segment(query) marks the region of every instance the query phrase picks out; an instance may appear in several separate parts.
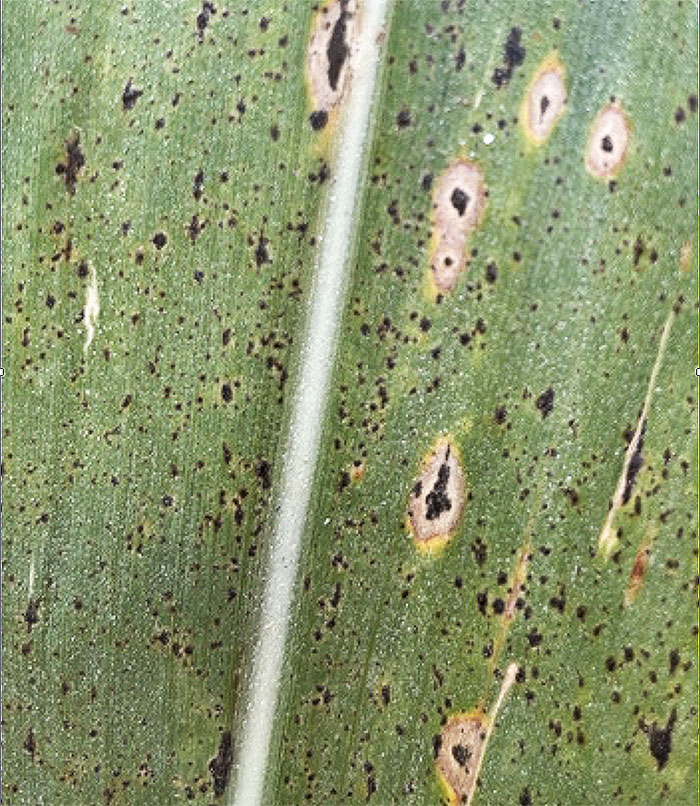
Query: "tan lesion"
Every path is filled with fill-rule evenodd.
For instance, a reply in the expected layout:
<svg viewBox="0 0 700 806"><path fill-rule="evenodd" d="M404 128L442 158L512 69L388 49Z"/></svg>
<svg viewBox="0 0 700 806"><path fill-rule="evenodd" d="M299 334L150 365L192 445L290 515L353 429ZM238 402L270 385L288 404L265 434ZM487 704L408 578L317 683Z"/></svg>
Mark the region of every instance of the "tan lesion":
<svg viewBox="0 0 700 806"><path fill-rule="evenodd" d="M322 116L324 121L321 125L313 124L315 128L323 128L328 117L338 106L345 94L350 81L351 69L350 64L356 30L357 4L356 0L336 0L322 6L316 14L307 50L306 71L313 109L312 118Z"/></svg>
<svg viewBox="0 0 700 806"><path fill-rule="evenodd" d="M424 460L422 473L415 482L409 497L407 512L408 525L413 535L415 546L420 551L431 552L442 547L453 535L460 522L466 495L466 487L462 470L456 448L449 439L442 437Z"/></svg>
<svg viewBox="0 0 700 806"><path fill-rule="evenodd" d="M438 292L452 291L467 264L466 247L469 236L477 227L482 219L486 204L486 190L482 173L476 164L467 160L458 160L450 165L437 182L433 196L433 244L430 260L432 282Z"/></svg>
<svg viewBox="0 0 700 806"><path fill-rule="evenodd" d="M447 790L451 803L466 803L476 784L476 780L488 733L486 716L477 713L473 715L465 714L458 714L450 718L443 729L436 761L437 769Z"/></svg>
<svg viewBox="0 0 700 806"><path fill-rule="evenodd" d="M628 118L619 102L609 104L599 112L592 126L586 148L585 159L585 164L588 171L592 176L602 179L609 179L615 177L623 165L627 155L631 134L631 126Z"/></svg>
<svg viewBox="0 0 700 806"><path fill-rule="evenodd" d="M435 761L437 772L446 791L451 806L459 804L471 804L477 787L479 773L498 714L508 694L516 679L518 668L517 664L511 663L504 674L497 698L488 714L484 714L482 708L469 712L455 714L448 719L442 731Z"/></svg>
<svg viewBox="0 0 700 806"><path fill-rule="evenodd" d="M523 100L520 117L526 137L537 146L541 145L548 139L556 124L566 110L567 96L564 67L557 55L553 54L545 59L534 74Z"/></svg>

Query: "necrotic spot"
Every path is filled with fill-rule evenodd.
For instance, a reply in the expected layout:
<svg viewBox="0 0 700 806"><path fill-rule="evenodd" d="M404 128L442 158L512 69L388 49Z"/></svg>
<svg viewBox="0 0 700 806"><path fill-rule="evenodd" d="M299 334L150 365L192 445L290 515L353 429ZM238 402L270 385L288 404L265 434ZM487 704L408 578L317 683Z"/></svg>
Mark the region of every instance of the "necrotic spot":
<svg viewBox="0 0 700 806"><path fill-rule="evenodd" d="M467 161L459 161L452 164L440 178L436 184L433 196L434 224L434 246L431 258L432 279L439 292L451 290L455 285L460 274L466 266L467 258L465 248L469 235L478 225L485 207L486 192L481 172L477 166Z"/></svg>
<svg viewBox="0 0 700 806"><path fill-rule="evenodd" d="M546 58L536 72L526 93L521 110L521 117L526 135L539 146L546 141L557 122L564 112L567 100L563 66L556 55Z"/></svg>
<svg viewBox="0 0 700 806"><path fill-rule="evenodd" d="M607 106L598 114L592 126L586 150L585 159L586 168L595 178L607 179L615 176L623 164L628 148L630 133L630 127L627 119L620 105L615 103Z"/></svg>
<svg viewBox="0 0 700 806"><path fill-rule="evenodd" d="M408 518L417 548L430 548L440 545L451 536L459 522L465 497L465 487L461 469L453 447L447 440L441 439L434 451L430 453L425 462L423 473L413 486L408 505Z"/></svg>

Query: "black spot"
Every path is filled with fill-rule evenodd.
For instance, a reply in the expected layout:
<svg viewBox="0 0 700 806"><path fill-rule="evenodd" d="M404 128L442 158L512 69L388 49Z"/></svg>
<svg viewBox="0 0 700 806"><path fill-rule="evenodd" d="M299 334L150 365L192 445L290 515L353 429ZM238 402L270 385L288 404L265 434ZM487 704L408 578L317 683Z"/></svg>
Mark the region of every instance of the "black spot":
<svg viewBox="0 0 700 806"><path fill-rule="evenodd" d="M56 167L56 173L63 176L66 188L72 196L75 192L78 174L85 164L85 158L80 146L80 136L77 134L65 142L66 154L65 163L59 163Z"/></svg>
<svg viewBox="0 0 700 806"><path fill-rule="evenodd" d="M611 138L609 135L605 135L601 141L601 149L606 152L609 153L613 151L613 143Z"/></svg>
<svg viewBox="0 0 700 806"><path fill-rule="evenodd" d="M504 65L495 69L491 79L499 89L507 84L512 76L514 68L522 64L524 60L526 52L524 47L520 44L521 32L519 28L515 27L510 30L508 38L504 46Z"/></svg>
<svg viewBox="0 0 700 806"><path fill-rule="evenodd" d="M491 284L495 283L497 276L497 265L492 261L486 266L485 277L487 282Z"/></svg>
<svg viewBox="0 0 700 806"><path fill-rule="evenodd" d="M396 123L399 128L405 128L411 125L412 121L410 111L404 108L398 114L396 118Z"/></svg>
<svg viewBox="0 0 700 806"><path fill-rule="evenodd" d="M531 806L532 802L529 790L526 786L521 792L519 796L519 806Z"/></svg>
<svg viewBox="0 0 700 806"><path fill-rule="evenodd" d="M693 113L697 112L698 106L698 97L695 95L690 95L688 98L688 106L689 110Z"/></svg>
<svg viewBox="0 0 700 806"><path fill-rule="evenodd" d="M328 113L324 110L319 110L313 112L309 117L310 125L314 131L319 131L323 129L326 125L328 120Z"/></svg>
<svg viewBox="0 0 700 806"><path fill-rule="evenodd" d="M233 759L233 746L231 732L227 731L222 734L217 756L212 759L209 764L209 768L212 775L215 796L219 796L223 794L227 785Z"/></svg>
<svg viewBox="0 0 700 806"><path fill-rule="evenodd" d="M685 112L682 107L679 106L676 110L674 114L674 118L676 123L678 124L682 123L685 119Z"/></svg>
<svg viewBox="0 0 700 806"><path fill-rule="evenodd" d="M224 383L221 388L221 395L223 400L227 402L231 401L233 398L233 392L231 387L229 383Z"/></svg>
<svg viewBox="0 0 700 806"><path fill-rule="evenodd" d="M28 731L25 739L23 743L23 747L26 752L28 752L33 760L36 752L36 741L35 736L31 727L30 727Z"/></svg>
<svg viewBox="0 0 700 806"><path fill-rule="evenodd" d="M204 33L209 23L210 17L216 13L216 10L214 6L211 2L204 2L201 10L196 19L197 32L200 43L203 41Z"/></svg>
<svg viewBox="0 0 700 806"><path fill-rule="evenodd" d="M45 302L46 306L50 308L53 308L56 302L56 300L54 296L50 294L46 296Z"/></svg>
<svg viewBox="0 0 700 806"><path fill-rule="evenodd" d="M554 394L554 390L550 387L537 398L536 403L536 407L542 414L543 419L550 414L553 409Z"/></svg>
<svg viewBox="0 0 700 806"><path fill-rule="evenodd" d="M265 460L261 460L255 468L255 475L260 479L262 488L268 490L271 486L271 477L270 479L271 468L270 464Z"/></svg>
<svg viewBox="0 0 700 806"><path fill-rule="evenodd" d="M336 90L341 71L346 60L349 54L349 48L346 41L347 22L350 15L345 9L345 3L341 3L342 9L339 17L334 26L326 51L328 62L328 70L327 74L329 83L332 89Z"/></svg>
<svg viewBox="0 0 700 806"><path fill-rule="evenodd" d="M464 48L461 46L458 52L455 57L455 67L456 71L460 71L464 65L466 60L466 56Z"/></svg>
<svg viewBox="0 0 700 806"><path fill-rule="evenodd" d="M669 652L669 674L672 675L674 674L680 662L680 655L678 649L674 649Z"/></svg>
<svg viewBox="0 0 700 806"><path fill-rule="evenodd" d="M633 261L635 266L637 266L643 253L645 248L641 236L638 236L635 242L633 249Z"/></svg>
<svg viewBox="0 0 700 806"><path fill-rule="evenodd" d="M255 257L256 265L260 267L267 263L271 263L267 249L267 245L268 241L261 234L258 239L257 245L255 251Z"/></svg>
<svg viewBox="0 0 700 806"><path fill-rule="evenodd" d="M452 755L455 760L460 766L465 767L468 760L471 756L471 752L469 748L461 744L457 744L452 747Z"/></svg>
<svg viewBox="0 0 700 806"><path fill-rule="evenodd" d="M550 104L549 98L545 94L540 100L540 120L545 116L546 111Z"/></svg>
<svg viewBox="0 0 700 806"><path fill-rule="evenodd" d="M637 445L634 453L631 457L627 470L622 500L624 505L630 500L637 476L644 463L643 457L644 435L646 428L646 420L644 420Z"/></svg>
<svg viewBox="0 0 700 806"><path fill-rule="evenodd" d="M500 406L495 409L494 415L494 420L497 424L501 425L506 421L507 417L507 411L504 406Z"/></svg>
<svg viewBox="0 0 700 806"><path fill-rule="evenodd" d="M27 632L31 632L33 626L39 622L39 601L33 598L30 598L23 618L27 625Z"/></svg>
<svg viewBox="0 0 700 806"><path fill-rule="evenodd" d="M382 701L383 705L388 706L390 703L391 698L390 689L390 685L383 685L381 692Z"/></svg>
<svg viewBox="0 0 700 806"><path fill-rule="evenodd" d="M459 188L455 188L451 194L450 201L461 217L465 212L470 200L468 194Z"/></svg>
<svg viewBox="0 0 700 806"><path fill-rule="evenodd" d="M535 647L541 645L542 641L542 635L538 633L534 628L527 636L530 647Z"/></svg>
<svg viewBox="0 0 700 806"><path fill-rule="evenodd" d="M131 79L130 78L125 87L122 96L122 103L124 111L133 109L138 99L143 95L143 91L133 87Z"/></svg>
<svg viewBox="0 0 700 806"><path fill-rule="evenodd" d="M167 236L162 232L157 232L153 237L152 241L155 247L160 250L166 245L167 241Z"/></svg>
<svg viewBox="0 0 700 806"><path fill-rule="evenodd" d="M442 513L451 509L451 502L446 493L446 489L450 473L450 469L447 463L445 462L439 467L438 476L433 488L426 497L427 510L426 511L426 518L430 521L440 516Z"/></svg>
<svg viewBox="0 0 700 806"><path fill-rule="evenodd" d="M200 169L195 176L193 182L193 196L197 201L202 197L203 193L204 173L202 169Z"/></svg>
<svg viewBox="0 0 700 806"><path fill-rule="evenodd" d="M672 735L677 716L676 710L674 707L664 728L658 727L655 721L648 729L649 746L651 754L655 759L657 763L657 770L659 771L665 767L668 761L672 748Z"/></svg>
<svg viewBox="0 0 700 806"><path fill-rule="evenodd" d="M426 192L430 190L432 186L433 178L432 174L428 173L423 175L421 182L422 189Z"/></svg>

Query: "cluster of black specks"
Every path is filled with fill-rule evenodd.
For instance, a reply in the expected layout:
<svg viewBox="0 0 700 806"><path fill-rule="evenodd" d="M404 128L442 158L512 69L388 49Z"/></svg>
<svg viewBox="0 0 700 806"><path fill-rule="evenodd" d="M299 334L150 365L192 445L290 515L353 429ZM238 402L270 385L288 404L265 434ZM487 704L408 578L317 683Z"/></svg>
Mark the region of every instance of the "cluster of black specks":
<svg viewBox="0 0 700 806"><path fill-rule="evenodd" d="M432 490L426 495L426 518L430 521L439 517L442 513L451 509L452 503L448 496L446 491L450 473L450 469L447 462L443 462L438 471L438 475ZM449 459L449 447L446 458Z"/></svg>
<svg viewBox="0 0 700 806"><path fill-rule="evenodd" d="M231 733L227 731L222 734L217 754L209 763L209 769L211 773L213 782L214 792L216 796L221 796L225 791L227 786L233 760L233 743Z"/></svg>
<svg viewBox="0 0 700 806"><path fill-rule="evenodd" d="M504 65L495 69L492 76L492 80L496 87L500 88L508 84L512 76L514 68L520 66L524 61L526 53L525 48L520 44L521 36L521 30L517 27L513 27L510 31L506 42L504 46Z"/></svg>
<svg viewBox="0 0 700 806"><path fill-rule="evenodd" d="M57 175L63 176L66 188L70 196L75 194L76 186L79 172L85 165L85 157L80 147L80 134L76 134L65 142L65 162L58 163L55 170Z"/></svg>

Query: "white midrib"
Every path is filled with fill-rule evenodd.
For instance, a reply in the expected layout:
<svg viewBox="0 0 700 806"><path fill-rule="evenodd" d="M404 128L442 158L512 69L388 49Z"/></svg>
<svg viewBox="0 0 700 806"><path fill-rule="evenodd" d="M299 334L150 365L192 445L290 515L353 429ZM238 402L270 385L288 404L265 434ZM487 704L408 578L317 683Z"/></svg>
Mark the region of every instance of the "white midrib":
<svg viewBox="0 0 700 806"><path fill-rule="evenodd" d="M262 801L267 763L275 715L299 553L312 485L346 282L365 147L368 139L371 108L377 82L383 27L390 0L367 0L359 10L359 34L351 62L352 76L348 96L341 120L327 214L320 242L287 441L262 606L262 614L250 681L246 697L246 708L230 800L236 806L258 806Z"/></svg>

